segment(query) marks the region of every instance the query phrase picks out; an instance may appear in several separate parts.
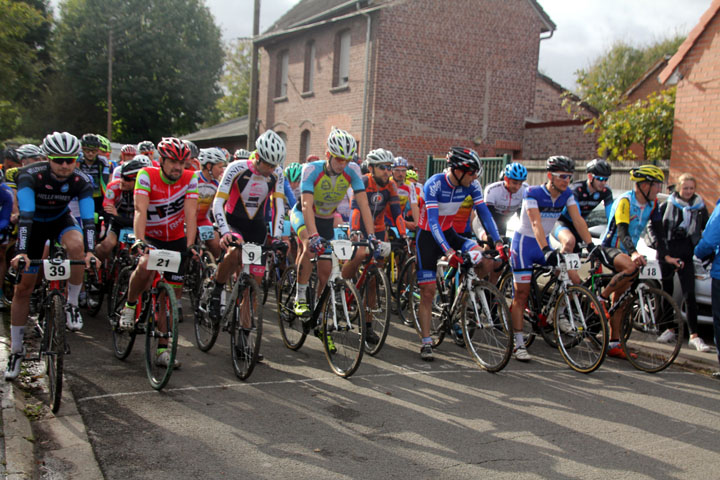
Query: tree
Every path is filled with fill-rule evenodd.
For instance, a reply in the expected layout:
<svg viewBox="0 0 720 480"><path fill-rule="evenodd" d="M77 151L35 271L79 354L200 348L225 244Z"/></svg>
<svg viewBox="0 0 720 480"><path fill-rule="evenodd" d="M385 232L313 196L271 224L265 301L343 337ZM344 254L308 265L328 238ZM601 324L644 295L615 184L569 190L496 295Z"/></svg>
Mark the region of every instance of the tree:
<svg viewBox="0 0 720 480"><path fill-rule="evenodd" d="M106 122L109 43L112 35L113 74L112 83L113 117L113 137L122 137L123 141L134 142L146 139L158 140L163 136L183 134L194 130L213 109L220 92L217 85L223 63L223 53L220 41L220 31L207 7L199 0L67 0L61 7L61 16L57 31L59 78L55 79L54 88L61 89L62 97L54 107L58 113L63 111L61 128L81 133L89 131L104 132Z"/></svg>
<svg viewBox="0 0 720 480"><path fill-rule="evenodd" d="M221 81L221 86L224 92L224 96L218 99L216 105L218 114L212 123L217 123L217 121L226 120L247 114L249 110L250 87L252 52L252 42L245 39L238 39L226 47L226 61Z"/></svg>

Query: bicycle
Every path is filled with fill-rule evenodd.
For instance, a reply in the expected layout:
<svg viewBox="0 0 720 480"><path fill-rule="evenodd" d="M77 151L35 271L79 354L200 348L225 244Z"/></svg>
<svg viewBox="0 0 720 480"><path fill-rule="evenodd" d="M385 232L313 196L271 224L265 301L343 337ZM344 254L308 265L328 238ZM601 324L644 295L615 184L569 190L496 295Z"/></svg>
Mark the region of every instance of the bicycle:
<svg viewBox="0 0 720 480"><path fill-rule="evenodd" d="M432 307L430 333L434 348L440 345L447 334L452 332L454 323L460 324L466 349L476 363L489 372L498 372L506 366L512 353L513 340L510 331L510 314L505 299L497 288L489 282L478 277L475 271L475 265L481 258L473 258L467 253L462 255L465 261L459 267L450 267L445 259L438 262L438 274L436 278L436 294ZM420 299L417 276L413 276L409 290L409 310L418 334L422 338L422 333L418 313ZM486 253L481 253L483 257L492 258Z"/></svg>
<svg viewBox="0 0 720 480"><path fill-rule="evenodd" d="M64 360L64 355L70 353L65 334L66 322L66 280L70 278L72 265L85 265L85 260L69 260L64 248L60 246L55 246L51 258L44 260L30 260L30 266L42 266L44 275L42 293L42 298L37 300L40 306L36 329L41 336L39 355L28 360L44 360L48 380L49 402L52 412L56 413L59 409L61 404ZM16 284L20 281L21 275L26 265L21 259L16 277Z"/></svg>
<svg viewBox="0 0 720 480"><path fill-rule="evenodd" d="M348 378L359 368L365 349L365 314L359 303L360 296L352 281L341 278L339 262L350 259L354 250L358 247L370 247L369 242L353 242L349 240L331 240L329 256L332 262L332 270L327 283L317 300L315 293L317 282L317 257L312 260L313 268L307 292L308 302L312 312L309 318L302 318L294 315L294 305L297 277L297 266L293 265L287 268L278 286L277 293L278 320L282 339L286 347L292 350L298 350L304 343L308 333L317 331L323 344L326 358L332 371L341 377Z"/></svg>
<svg viewBox="0 0 720 480"><path fill-rule="evenodd" d="M195 312L196 338L200 350L206 352L213 347L222 324L222 330L230 333L231 358L236 376L242 380L248 379L258 360L262 335L262 303L258 301L260 289L254 277L250 272L251 266L263 266L263 251L271 251L274 247L264 247L255 244L230 242L229 246L241 248L242 262L242 269L226 297L226 306L222 311L220 318L211 318L209 307L214 282L210 277L204 281L198 307ZM249 310L249 319L245 319L244 308ZM198 335L201 331L206 335Z"/></svg>
<svg viewBox="0 0 720 480"><path fill-rule="evenodd" d="M679 353L684 336L684 319L680 309L672 297L662 289L653 287L662 280L659 261L650 260L642 269L628 289L620 295L607 312L609 318L618 311L623 315L620 332L620 343L625 356L634 368L649 373L658 373L673 364ZM591 274L584 283L593 291L600 291L615 274L603 274L599 259L595 258L592 263ZM665 345L658 344L659 337L667 328L675 332L674 339Z"/></svg>
<svg viewBox="0 0 720 480"><path fill-rule="evenodd" d="M411 315L407 314L410 303L410 297L414 296L416 300L416 306L419 301L419 290L413 280L416 276L416 256L410 256L403 264L398 277L398 286L395 299L397 307L399 319L404 325L414 327L414 321Z"/></svg>
<svg viewBox="0 0 720 480"><path fill-rule="evenodd" d="M265 269L262 279L261 285L262 291L262 304L265 305L271 287L277 288L279 282L285 269L289 263L287 257L288 245L284 243L274 248L263 250L266 256Z"/></svg>
<svg viewBox="0 0 720 480"><path fill-rule="evenodd" d="M113 308L110 298L112 294L113 287L118 281L121 270L126 267L132 265L133 259L130 253L130 247L132 243L133 231L131 228L121 229L118 239L118 242L109 260L109 265L102 270L103 275L101 275L104 292L108 297L106 304L107 313L108 317L112 314Z"/></svg>
<svg viewBox="0 0 720 480"><path fill-rule="evenodd" d="M130 277L138 264L139 256L134 258L133 264L122 269L114 286L111 298L112 312L108 317L111 328L114 355L122 361L129 355L133 347L136 335L145 333L145 361L147 377L153 389L160 390L166 386L171 376L177 351L179 314L178 305L173 288L164 279L165 272L177 272L180 265L181 253L167 250L151 249L148 253L149 257L147 269L156 271L150 289L143 293L136 309L136 321L133 330L121 329L118 323L127 299ZM158 365L158 356L165 351L169 351L169 359L166 366Z"/></svg>
<svg viewBox="0 0 720 480"><path fill-rule="evenodd" d="M196 313L200 305L203 290L208 282L211 282L212 277L217 268L217 262L213 255L208 249L205 243L208 240L215 238L215 231L213 226L204 226L198 226L198 238L199 244L197 245L198 257L190 259L186 273L183 288L187 293L190 300L192 311ZM202 340L208 335L212 336L212 331L206 330L205 324L196 322L194 324L195 334L199 344L204 344L208 341ZM214 344L215 338L212 339L208 349ZM217 337L217 331L213 335Z"/></svg>

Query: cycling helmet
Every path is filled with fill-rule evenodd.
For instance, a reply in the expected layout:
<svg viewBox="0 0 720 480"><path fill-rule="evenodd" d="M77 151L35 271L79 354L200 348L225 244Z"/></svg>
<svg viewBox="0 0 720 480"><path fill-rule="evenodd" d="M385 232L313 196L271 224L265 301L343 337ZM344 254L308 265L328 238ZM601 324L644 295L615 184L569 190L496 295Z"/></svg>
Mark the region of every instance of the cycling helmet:
<svg viewBox="0 0 720 480"><path fill-rule="evenodd" d="M546 162L546 170L550 172L566 172L573 173L575 170L575 161L569 157L560 155L556 155L548 158Z"/></svg>
<svg viewBox="0 0 720 480"><path fill-rule="evenodd" d="M586 172L598 176L605 177L609 177L612 173L612 169L608 162L600 158L596 158L586 164Z"/></svg>
<svg viewBox="0 0 720 480"><path fill-rule="evenodd" d="M147 140L139 143L137 148L140 153L145 153L150 152L155 150L155 146L152 141Z"/></svg>
<svg viewBox="0 0 720 480"><path fill-rule="evenodd" d="M380 164L393 164L394 160L392 153L388 150L381 148L373 150L368 153L366 159L369 166L372 166Z"/></svg>
<svg viewBox="0 0 720 480"><path fill-rule="evenodd" d="M99 146L100 151L108 153L111 152L112 148L109 140L105 137L101 135L97 134L96 136L97 136L100 142L100 148Z"/></svg>
<svg viewBox="0 0 720 480"><path fill-rule="evenodd" d="M663 171L658 167L654 165L641 165L641 166L634 168L630 170L630 179L635 182L643 182L647 181L656 182L664 182L665 177Z"/></svg>
<svg viewBox="0 0 720 480"><path fill-rule="evenodd" d="M239 149L235 151L234 156L234 160L247 159L249 158L251 154L252 153L245 149Z"/></svg>
<svg viewBox="0 0 720 480"><path fill-rule="evenodd" d="M178 161L184 162L190 158L190 149L180 140L174 137L164 137L158 145L157 148L159 154L161 158L167 158Z"/></svg>
<svg viewBox="0 0 720 480"><path fill-rule="evenodd" d="M369 172L369 167L368 162L369 161L365 160L360 164L361 173L364 174L368 174Z"/></svg>
<svg viewBox="0 0 720 480"><path fill-rule="evenodd" d="M101 145L100 138L96 135L91 133L87 133L82 136L81 142L83 147L91 148L95 148L99 149Z"/></svg>
<svg viewBox="0 0 720 480"><path fill-rule="evenodd" d="M306 159L306 163L310 163L311 162L320 160L320 158L318 156L314 155L308 155Z"/></svg>
<svg viewBox="0 0 720 480"><path fill-rule="evenodd" d="M137 155L138 153L136 146L131 144L127 144L121 147L121 154L128 154Z"/></svg>
<svg viewBox="0 0 720 480"><path fill-rule="evenodd" d="M126 176L135 174L145 167L152 166L152 163L148 156L142 155L136 155L133 159L122 164L121 169L121 175Z"/></svg>
<svg viewBox="0 0 720 480"><path fill-rule="evenodd" d="M504 172L504 176L510 179L520 181L526 181L528 173L526 167L519 163L515 162L509 164L505 166Z"/></svg>
<svg viewBox="0 0 720 480"><path fill-rule="evenodd" d="M393 168L400 167L408 168L408 162L405 158L401 157L397 157L394 159Z"/></svg>
<svg viewBox="0 0 720 480"><path fill-rule="evenodd" d="M409 180L414 181L418 181L418 175L416 171L414 170L408 170L406 174L406 178Z"/></svg>
<svg viewBox="0 0 720 480"><path fill-rule="evenodd" d="M289 182L296 182L300 180L303 166L299 163L295 162L287 166L284 173Z"/></svg>
<svg viewBox="0 0 720 480"><path fill-rule="evenodd" d="M17 163L20 163L20 157L16 149L11 147L9 147L4 150L3 155L3 159L7 159L13 161Z"/></svg>
<svg viewBox="0 0 720 480"><path fill-rule="evenodd" d="M284 163L286 152L285 144L281 137L278 134L271 130L267 130L256 140L255 144L260 160L275 166Z"/></svg>
<svg viewBox="0 0 720 480"><path fill-rule="evenodd" d="M204 167L208 164L214 165L219 164L226 164L226 159L224 153L218 148L212 147L214 148L201 149L199 155L199 160L202 167Z"/></svg>
<svg viewBox="0 0 720 480"><path fill-rule="evenodd" d="M483 168L478 154L474 150L462 147L452 147L446 156L448 164L451 168L456 168L465 171L477 171L479 176L481 176Z"/></svg>
<svg viewBox="0 0 720 480"><path fill-rule="evenodd" d="M25 144L16 149L17 154L20 159L44 156L43 152L38 146L31 144Z"/></svg>
<svg viewBox="0 0 720 480"><path fill-rule="evenodd" d="M77 156L81 150L81 143L75 136L67 132L55 132L46 136L41 147L43 152L48 156L62 156L66 157Z"/></svg>
<svg viewBox="0 0 720 480"><path fill-rule="evenodd" d="M199 158L199 154L200 152L199 148L192 142L187 140L183 140L183 142L190 150L190 158Z"/></svg>
<svg viewBox="0 0 720 480"><path fill-rule="evenodd" d="M352 135L342 129L333 128L330 133L327 142L328 151L334 156L349 160L353 160L353 155L356 151L357 147L356 141Z"/></svg>

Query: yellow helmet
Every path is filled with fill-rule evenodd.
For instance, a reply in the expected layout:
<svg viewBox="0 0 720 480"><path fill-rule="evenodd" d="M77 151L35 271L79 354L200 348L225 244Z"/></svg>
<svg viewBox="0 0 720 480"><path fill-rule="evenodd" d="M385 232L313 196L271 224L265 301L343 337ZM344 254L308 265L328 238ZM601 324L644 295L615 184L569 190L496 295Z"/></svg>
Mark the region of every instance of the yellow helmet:
<svg viewBox="0 0 720 480"><path fill-rule="evenodd" d="M665 177L663 171L658 167L654 165L642 165L638 167L630 170L630 177L632 181L637 182L651 181L652 182L664 182Z"/></svg>
<svg viewBox="0 0 720 480"><path fill-rule="evenodd" d="M406 178L413 181L418 181L418 175L416 171L412 170L407 170Z"/></svg>

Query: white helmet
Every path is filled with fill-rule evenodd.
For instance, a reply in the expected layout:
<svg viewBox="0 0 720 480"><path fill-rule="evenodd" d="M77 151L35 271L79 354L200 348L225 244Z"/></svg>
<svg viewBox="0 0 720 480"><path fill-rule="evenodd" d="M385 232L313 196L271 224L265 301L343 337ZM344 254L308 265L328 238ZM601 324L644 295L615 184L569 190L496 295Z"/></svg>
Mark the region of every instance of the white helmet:
<svg viewBox="0 0 720 480"><path fill-rule="evenodd" d="M352 135L342 129L333 128L327 140L328 151L334 156L349 160L353 160L353 155L356 151L357 147L356 141Z"/></svg>
<svg viewBox="0 0 720 480"><path fill-rule="evenodd" d="M276 166L284 163L286 152L285 144L281 137L272 130L266 130L255 142L257 153L260 159L265 162Z"/></svg>
<svg viewBox="0 0 720 480"><path fill-rule="evenodd" d="M200 164L204 167L208 164L215 165L220 163L225 164L226 162L226 158L224 152L218 148L212 147L213 148L201 149L200 151L199 158Z"/></svg>
<svg viewBox="0 0 720 480"><path fill-rule="evenodd" d="M78 156L81 150L81 145L79 140L73 135L67 132L55 132L46 136L42 144L42 151L49 156L64 156L68 157L73 156Z"/></svg>
<svg viewBox="0 0 720 480"><path fill-rule="evenodd" d="M24 144L16 149L17 153L21 159L23 158L44 156L43 152L38 146L31 144Z"/></svg>
<svg viewBox="0 0 720 480"><path fill-rule="evenodd" d="M366 157L368 165L372 166L380 164L393 164L394 160L393 154L388 150L382 148L378 148L369 152Z"/></svg>

